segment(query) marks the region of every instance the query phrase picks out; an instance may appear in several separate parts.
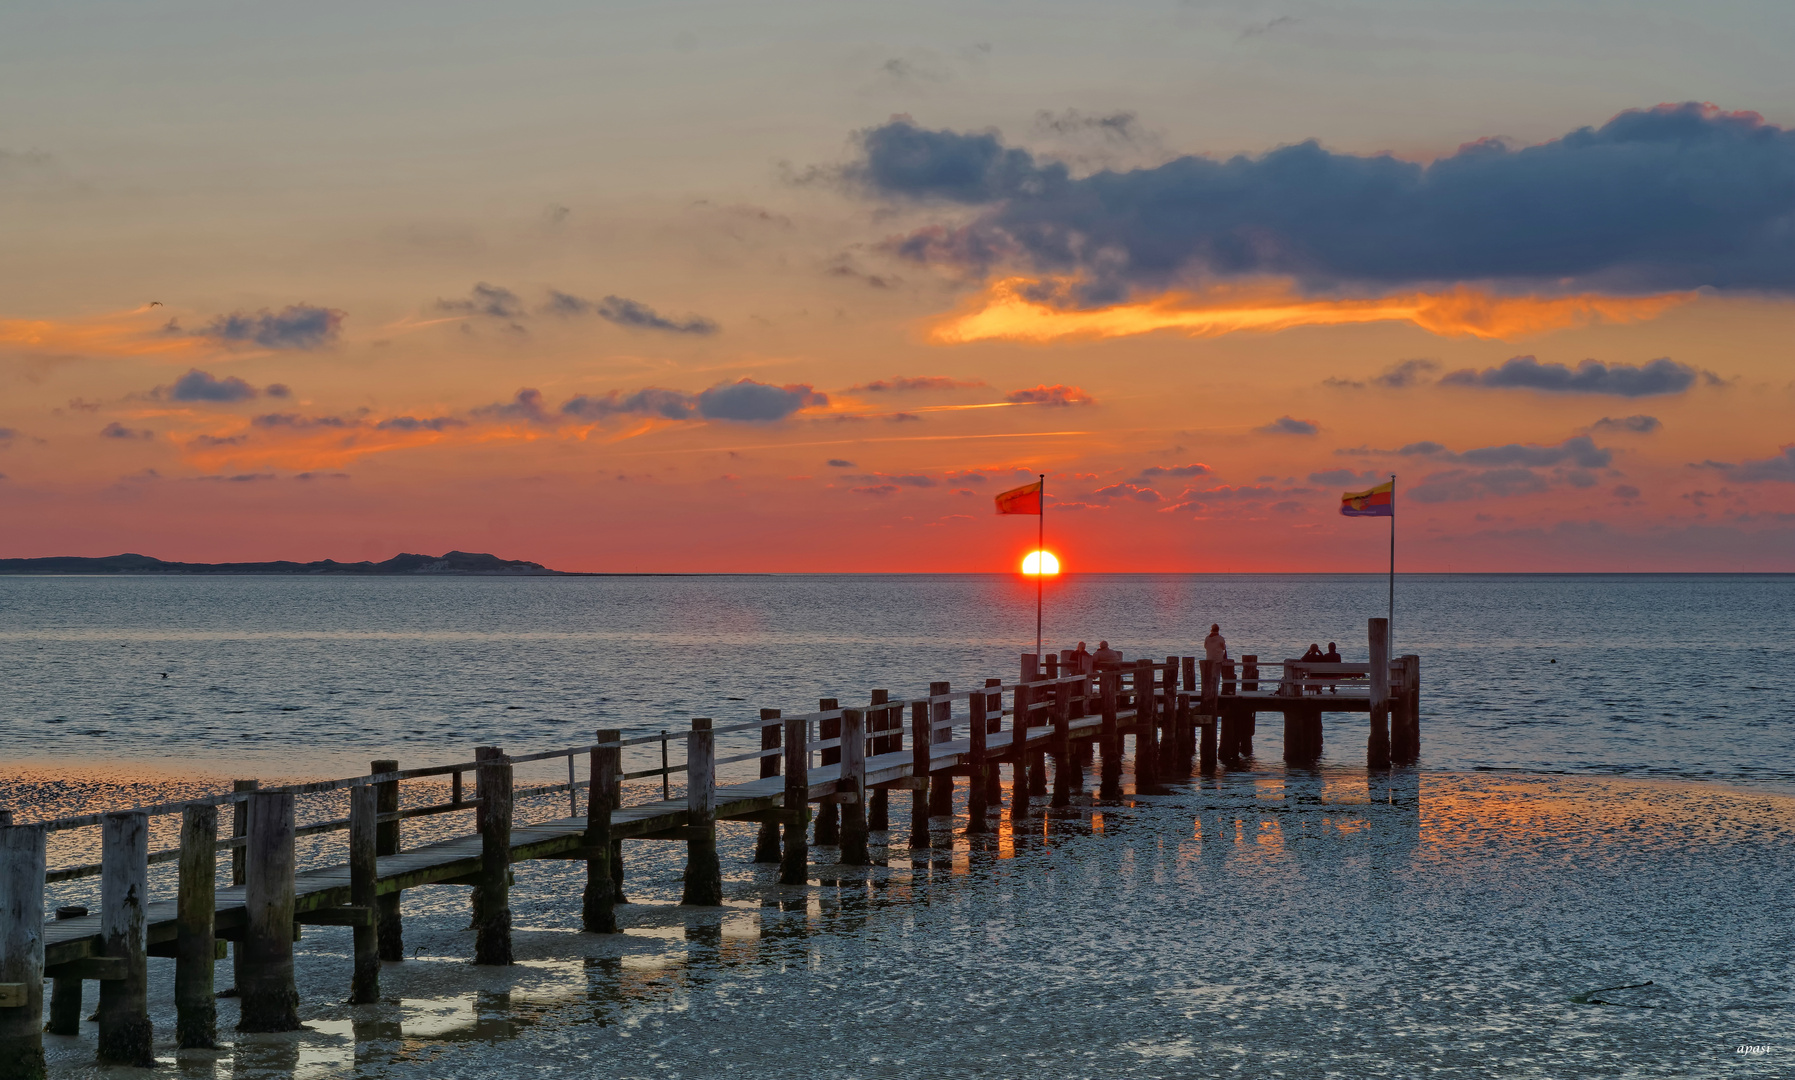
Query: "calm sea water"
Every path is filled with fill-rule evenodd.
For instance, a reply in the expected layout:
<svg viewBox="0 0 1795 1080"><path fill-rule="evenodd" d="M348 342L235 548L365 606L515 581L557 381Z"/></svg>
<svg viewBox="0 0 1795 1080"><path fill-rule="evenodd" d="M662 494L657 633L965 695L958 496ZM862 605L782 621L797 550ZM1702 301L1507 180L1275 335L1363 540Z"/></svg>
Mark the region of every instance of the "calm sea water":
<svg viewBox="0 0 1795 1080"><path fill-rule="evenodd" d="M236 1037L233 1000L220 1001L221 1051L174 1052L169 961L151 961L161 1076L298 1078L543 1076L700 1077L1396 1077L1795 1076L1795 794L1795 641L1790 577L1452 577L1398 579L1397 649L1423 657L1422 767L1367 775L1362 717L1333 716L1320 769L1284 770L1277 723L1263 722L1251 766L1104 805L1091 799L967 837L963 818L936 818L934 849L908 849L904 833L874 834L876 867L843 868L817 847L809 885L789 888L751 861L752 826L722 825L726 907L679 908L680 844L626 843L629 898L617 937L578 934L579 863L524 863L515 869L516 967L473 969L465 887L433 886L406 893L408 961L385 967L382 1004L347 1008L348 931L308 927L298 953L304 1032ZM575 579L0 578L0 801L35 816L213 790L227 777L299 778L360 772L375 755L415 764L468 758L477 743L525 751L583 741L596 726L676 730L695 714L736 721L773 707L1011 675L1033 636L1033 591L1006 577L817 577ZM1221 622L1234 650L1277 659L1329 638L1362 657L1366 617L1383 613L1384 580L1372 577L1071 577L1049 595L1050 644L1106 638L1132 656L1193 652L1210 621ZM136 1075L92 1066L92 1024L78 1037L48 1039L54 1077ZM455 826L452 815L407 825L407 844ZM90 902L91 879L55 888L51 902ZM53 862L80 861L80 832L60 834ZM331 835L301 854L306 861L341 859ZM524 808L526 819L567 812L553 797ZM893 820L908 821L906 794L893 793ZM167 865L151 874L156 896L170 887Z"/></svg>

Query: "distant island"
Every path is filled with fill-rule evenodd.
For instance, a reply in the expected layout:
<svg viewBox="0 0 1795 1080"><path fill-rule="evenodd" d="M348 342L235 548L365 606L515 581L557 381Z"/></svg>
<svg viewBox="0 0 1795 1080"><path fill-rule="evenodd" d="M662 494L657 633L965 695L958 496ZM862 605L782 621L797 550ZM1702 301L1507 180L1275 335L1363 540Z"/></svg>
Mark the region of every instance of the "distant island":
<svg viewBox="0 0 1795 1080"><path fill-rule="evenodd" d="M172 562L138 554L123 554L106 557L56 557L0 559L0 574L279 574L302 575L473 575L496 576L582 576L549 569L536 562L502 559L490 554L452 551L440 556L404 553L379 563L368 561L349 563L326 560L301 563L289 561L214 563Z"/></svg>

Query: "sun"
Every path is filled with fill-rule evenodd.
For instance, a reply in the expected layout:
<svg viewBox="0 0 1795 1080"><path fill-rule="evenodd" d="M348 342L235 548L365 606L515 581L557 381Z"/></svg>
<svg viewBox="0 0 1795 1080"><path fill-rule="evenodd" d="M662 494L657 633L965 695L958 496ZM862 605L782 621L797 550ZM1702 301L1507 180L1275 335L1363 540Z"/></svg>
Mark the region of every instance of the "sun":
<svg viewBox="0 0 1795 1080"><path fill-rule="evenodd" d="M1060 563L1056 556L1049 551L1039 550L1026 555L1022 563L1021 572L1027 576L1054 576L1060 574Z"/></svg>

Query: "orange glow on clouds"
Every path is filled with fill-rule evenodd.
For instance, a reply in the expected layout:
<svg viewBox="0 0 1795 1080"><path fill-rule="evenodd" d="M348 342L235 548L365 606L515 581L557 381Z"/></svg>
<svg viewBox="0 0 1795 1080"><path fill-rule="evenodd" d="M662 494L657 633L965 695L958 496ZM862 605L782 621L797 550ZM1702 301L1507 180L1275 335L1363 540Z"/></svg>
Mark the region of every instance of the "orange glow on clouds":
<svg viewBox="0 0 1795 1080"><path fill-rule="evenodd" d="M1021 572L1026 576L1054 576L1060 573L1060 562L1052 552L1038 549L1027 554L1022 561Z"/></svg>
<svg viewBox="0 0 1795 1080"><path fill-rule="evenodd" d="M0 320L0 350L40 353L122 356L186 356L203 350L206 343L192 336L158 333L165 320L146 307L78 320Z"/></svg>
<svg viewBox="0 0 1795 1080"><path fill-rule="evenodd" d="M1061 309L1026 298L1021 291L1033 282L1018 277L995 282L979 301L978 309L949 317L932 327L929 340L941 345L998 339L1043 342L1066 339L1114 338L1170 330L1193 336L1213 336L1244 331L1270 332L1294 327L1381 322L1408 322L1437 335L1505 339L1602 322L1621 323L1650 319L1695 297L1693 291L1635 298L1587 294L1560 297L1502 296L1463 286L1439 293L1413 293L1374 299L1304 300L1286 286L1251 290L1215 289L1203 294L1170 293L1149 301L1089 310Z"/></svg>

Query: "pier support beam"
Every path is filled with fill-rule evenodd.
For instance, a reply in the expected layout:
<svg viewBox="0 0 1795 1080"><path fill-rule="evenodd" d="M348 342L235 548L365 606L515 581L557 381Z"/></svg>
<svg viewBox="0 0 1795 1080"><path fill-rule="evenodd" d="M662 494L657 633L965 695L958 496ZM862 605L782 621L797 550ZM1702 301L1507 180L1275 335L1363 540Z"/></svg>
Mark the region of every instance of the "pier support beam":
<svg viewBox="0 0 1795 1080"><path fill-rule="evenodd" d="M509 965L514 961L511 937L512 917L508 900L511 854L510 850L513 780L511 763L499 747L478 747L476 751L478 795L480 802L476 815L481 844L481 866L475 891L475 963L483 965Z"/></svg>
<svg viewBox="0 0 1795 1080"><path fill-rule="evenodd" d="M399 961L404 959L401 893L395 890L378 897L376 902L378 925L377 933L379 958L384 961ZM401 848L401 821L378 822L376 829L376 855L399 855ZM398 781L388 781L376 785L376 807L379 814L397 813L399 806ZM371 774L398 772L400 763L395 759L378 759L370 762ZM459 780L458 774L455 779L458 794Z"/></svg>
<svg viewBox="0 0 1795 1080"><path fill-rule="evenodd" d="M292 794L255 792L248 799L248 837L245 879L246 928L239 944L242 961L237 975L240 1004L239 1032L280 1032L300 1029L294 972L295 896L295 798Z"/></svg>
<svg viewBox="0 0 1795 1080"><path fill-rule="evenodd" d="M1070 805L1072 777L1077 769L1071 757L1070 723L1071 685L1061 683L1052 688L1051 722L1053 727L1052 750L1054 761L1054 774L1052 791L1049 806L1059 808Z"/></svg>
<svg viewBox="0 0 1795 1080"><path fill-rule="evenodd" d="M715 819L715 736L710 718L694 718L688 738L687 845L687 862L683 880L682 905L719 906L722 902L721 870L716 849Z"/></svg>
<svg viewBox="0 0 1795 1080"><path fill-rule="evenodd" d="M231 855L231 884L235 887L245 886L248 856L247 844L249 813L248 793L258 790L259 781L252 779L233 780L233 793L246 796L232 804L231 819L231 837L245 842L233 847ZM240 939L231 943L233 986L226 992L226 996L237 996L245 980L244 942Z"/></svg>
<svg viewBox="0 0 1795 1080"><path fill-rule="evenodd" d="M889 700L889 691L885 689L875 689L871 691L871 708L867 713L867 724L868 756L874 756L896 749L887 745L889 736L884 733L894 725L890 721L893 712L884 707ZM868 792L866 815L868 832L889 830L889 792L882 787Z"/></svg>
<svg viewBox="0 0 1795 1080"><path fill-rule="evenodd" d="M9 1080L42 1080L46 1073L42 1025L44 949L43 915L46 862L46 830L40 825L12 825L9 816L0 827L0 988L9 998L0 1001L0 1077Z"/></svg>
<svg viewBox="0 0 1795 1080"><path fill-rule="evenodd" d="M589 765L590 784L586 835L587 878L582 898L582 928L585 932L613 934L617 932L614 910L615 892L611 862L613 846L612 831L612 808L618 797L621 747L601 745L621 741L621 731L601 728L595 734L596 745L590 754ZM773 846L777 851L777 836Z"/></svg>
<svg viewBox="0 0 1795 1080"><path fill-rule="evenodd" d="M208 1049L216 1047L215 946L217 806L189 805L184 807L179 851L175 991L177 1045L183 1049Z"/></svg>
<svg viewBox="0 0 1795 1080"><path fill-rule="evenodd" d="M1370 730L1367 752L1367 763L1369 769L1387 769L1391 763L1391 752L1389 719L1390 709L1390 660L1388 620L1381 618L1368 619L1370 667Z"/></svg>
<svg viewBox="0 0 1795 1080"><path fill-rule="evenodd" d="M985 681L987 716L985 731L987 736L1002 730L1002 678L992 677ZM988 810L992 807L1001 807L1003 797L1001 772L997 761L988 759L986 771L986 805Z"/></svg>
<svg viewBox="0 0 1795 1080"><path fill-rule="evenodd" d="M990 829L988 818L989 773L990 767L987 748L988 726L988 699L985 693L976 690L969 697L969 747L968 822L966 831L969 835L989 833Z"/></svg>
<svg viewBox="0 0 1795 1080"><path fill-rule="evenodd" d="M378 791L372 785L363 785L350 790L349 866L350 872L350 905L365 913L365 920L356 924L352 931L352 978L348 1004L370 1004L380 999L380 966L377 917L377 867Z"/></svg>
<svg viewBox="0 0 1795 1080"><path fill-rule="evenodd" d="M1134 684L1136 709L1135 756L1136 792L1142 793L1156 785L1159 771L1155 682L1152 661L1143 658L1137 661L1134 670Z"/></svg>
<svg viewBox="0 0 1795 1080"><path fill-rule="evenodd" d="M760 823L753 861L757 863L777 863L781 861L780 835L780 823L770 820ZM782 710L762 708L759 713L762 722L761 735L761 747L763 751L780 749L781 745L781 725L768 722L780 720ZM759 776L764 779L780 775L781 755L769 755L759 758Z"/></svg>
<svg viewBox="0 0 1795 1080"><path fill-rule="evenodd" d="M146 913L148 899L147 814L131 811L107 814L102 818L101 946L104 956L123 960L123 977L100 981L97 1058L103 1062L148 1067L154 1065L152 1024L148 1015Z"/></svg>
<svg viewBox="0 0 1795 1080"><path fill-rule="evenodd" d="M809 853L807 834L809 812L808 808L807 725L802 718L789 718L784 721L784 784L783 807L785 814L780 882L786 885L802 885L807 882ZM923 829L926 837L926 817Z"/></svg>
<svg viewBox="0 0 1795 1080"><path fill-rule="evenodd" d="M1101 720L1100 734L1101 758L1100 799L1115 800L1122 798L1121 778L1122 736L1119 729L1118 704L1120 689L1120 674L1114 671L1104 671L1099 677Z"/></svg>
<svg viewBox="0 0 1795 1080"><path fill-rule="evenodd" d="M868 825L866 813L867 791L865 786L866 712L858 709L844 709L841 722L841 773L836 792L845 800L841 803L841 819L840 861L847 865L866 866L871 862L868 840Z"/></svg>
<svg viewBox="0 0 1795 1080"><path fill-rule="evenodd" d="M815 822L815 843L819 846L834 846L840 843L840 812L838 804L826 802L818 806ZM820 719L818 723L818 740L840 739L841 721L837 719ZM841 757L841 751L839 746L821 748L818 763L823 766L839 764ZM838 698L819 699L818 706L819 711L831 711L839 708Z"/></svg>
<svg viewBox="0 0 1795 1080"><path fill-rule="evenodd" d="M1030 780L1030 757L1026 745L1038 690L1029 683L1032 656L1024 655L1024 681L1017 684L1014 694L1010 759L1012 763L1012 796L1011 811L1013 816L1024 816L1029 812L1032 787Z"/></svg>
<svg viewBox="0 0 1795 1080"><path fill-rule="evenodd" d="M944 771L930 776L929 801L929 813L934 816L951 816L953 812L954 777L951 772ZM930 706L930 745L950 741L952 731L944 726L935 731L935 725L945 725L951 718L951 701L931 701ZM929 694L932 698L949 694L952 690L949 682L942 681L929 683Z"/></svg>
<svg viewBox="0 0 1795 1080"><path fill-rule="evenodd" d="M911 791L911 825L909 846L914 849L922 849L931 846L929 814L933 778L929 770L932 758L930 722L931 710L927 701L918 701L911 704L912 779L917 785Z"/></svg>
<svg viewBox="0 0 1795 1080"><path fill-rule="evenodd" d="M77 1035L85 1014L83 1010L83 981L79 975L62 975L53 977L48 1022L45 1027L46 1033L69 1036ZM85 906L61 906L56 911L57 920L84 917L90 913Z"/></svg>

